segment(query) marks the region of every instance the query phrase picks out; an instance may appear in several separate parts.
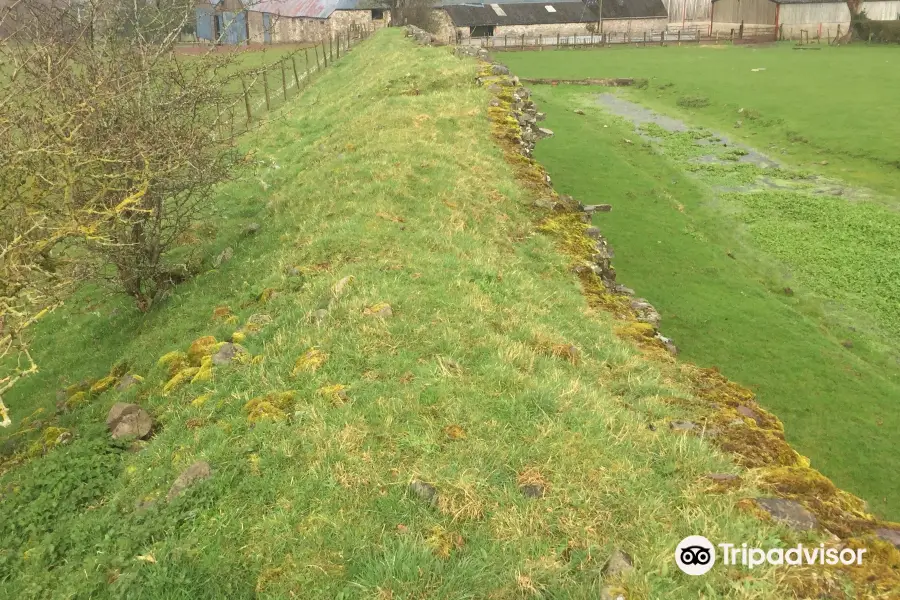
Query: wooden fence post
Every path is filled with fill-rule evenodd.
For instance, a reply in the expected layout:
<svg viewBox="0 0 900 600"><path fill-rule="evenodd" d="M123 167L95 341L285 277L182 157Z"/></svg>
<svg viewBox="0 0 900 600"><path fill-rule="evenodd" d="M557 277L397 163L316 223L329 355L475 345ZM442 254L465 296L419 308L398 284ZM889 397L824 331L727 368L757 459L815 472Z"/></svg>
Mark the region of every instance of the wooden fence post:
<svg viewBox="0 0 900 600"><path fill-rule="evenodd" d="M557 36L557 42L556 47L557 45L557 51L560 47L560 35L558 31Z"/></svg>
<svg viewBox="0 0 900 600"><path fill-rule="evenodd" d="M287 94L286 75L285 60L282 58L281 65L282 83L284 100L287 101L288 93Z"/></svg>
<svg viewBox="0 0 900 600"><path fill-rule="evenodd" d="M328 68L328 54L323 40L322 44L323 48L323 68L326 69Z"/></svg>
<svg viewBox="0 0 900 600"><path fill-rule="evenodd" d="M241 81L246 112L248 126L252 119L251 106L250 104L248 90L243 76L241 76Z"/></svg>
<svg viewBox="0 0 900 600"><path fill-rule="evenodd" d="M521 39L521 44L520 49L523 50L524 50L525 46L525 35L523 32Z"/></svg>
<svg viewBox="0 0 900 600"><path fill-rule="evenodd" d="M266 110L269 111L270 109L270 99L269 88L267 78L268 69L264 67L263 74L263 78L265 98Z"/></svg>

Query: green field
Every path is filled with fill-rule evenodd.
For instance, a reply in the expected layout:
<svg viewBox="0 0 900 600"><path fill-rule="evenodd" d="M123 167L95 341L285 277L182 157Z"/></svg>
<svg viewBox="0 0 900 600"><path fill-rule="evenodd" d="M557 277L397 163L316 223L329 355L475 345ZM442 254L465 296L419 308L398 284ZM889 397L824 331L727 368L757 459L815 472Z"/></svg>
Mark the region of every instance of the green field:
<svg viewBox="0 0 900 600"><path fill-rule="evenodd" d="M89 287L37 326L35 356L42 370L6 398L17 424L1 445L0 596L7 598L598 598L603 586L622 586L631 599L716 597L764 600L788 596L792 579L776 568L718 569L702 578L683 576L672 563L673 548L688 533L773 547L823 539L819 532L799 533L738 510L737 501L761 494L752 475L731 489L712 494L705 474L737 471L732 461L701 439L669 431L668 420L693 417L673 399L692 399L668 363L652 362L613 333L611 316L590 310L566 258L536 226L535 198L512 173L487 124L488 92L472 85L478 65L439 48L416 48L398 29L379 33L328 70L266 124L242 137L248 167L239 179L221 187L215 209L184 241L203 254L205 271L143 315L126 299ZM256 360L213 367L209 378L164 391L173 371L159 357L189 348L200 336L230 337L244 331L244 347ZM135 446L110 441L104 418L115 401L137 401L157 420L154 437ZM128 390L98 392L71 410L55 414L58 389L107 374L116 363L146 379ZM165 495L180 472L199 459L209 462L213 475L170 502ZM634 571L600 576L604 565L617 548L634 557ZM439 494L433 505L408 488L416 478L432 483ZM227 247L234 256L216 268L214 258ZM544 492L539 499L524 496L525 485Z"/></svg>
<svg viewBox="0 0 900 600"><path fill-rule="evenodd" d="M895 195L900 195L900 120L896 119L897 99L900 95L900 52L896 47L857 45L835 48L820 45L816 51L796 51L790 43L759 48L739 46L616 48L588 51L504 53L499 57L522 77L575 79L579 78L624 77L648 78L651 84L647 89L632 91L648 106L689 115L693 123L722 130L776 156L813 171L827 174ZM678 98L699 95L711 100L707 107L685 111L677 106Z"/></svg>
<svg viewBox="0 0 900 600"><path fill-rule="evenodd" d="M892 118L900 88L900 49L858 46L801 52L782 45L775 47L652 48L503 54L498 56L521 77L559 78L640 77L649 79L647 87L617 90L624 97L681 119L698 129L677 135L653 130L658 142L642 140L632 125L598 104L598 94L611 90L578 86L537 87L533 92L556 136L539 144L535 156L546 165L557 187L586 203L612 203L614 210L595 220L615 249L619 280L649 299L662 314L664 334L673 336L688 361L719 366L727 376L755 389L761 402L784 420L789 441L839 485L866 498L877 513L900 519L897 473L900 467L895 438L900 424L900 261L900 122ZM750 145L785 164L780 170L736 163L733 149L698 149L693 143L704 127ZM821 173L851 186L840 195L818 193L808 177ZM764 176L784 181L784 189L739 190ZM718 153L719 164L697 164L698 155ZM856 197L853 185L876 190Z"/></svg>

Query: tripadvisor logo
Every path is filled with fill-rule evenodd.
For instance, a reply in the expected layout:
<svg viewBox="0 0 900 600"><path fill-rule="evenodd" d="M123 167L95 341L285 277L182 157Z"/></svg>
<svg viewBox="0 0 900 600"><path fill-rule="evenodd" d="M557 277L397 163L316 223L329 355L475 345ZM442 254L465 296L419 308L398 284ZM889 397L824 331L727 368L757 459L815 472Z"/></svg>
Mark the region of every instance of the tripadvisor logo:
<svg viewBox="0 0 900 600"><path fill-rule="evenodd" d="M812 565L816 564L833 566L838 565L861 565L867 548L826 548L824 544L812 547L799 544L790 548L774 548L767 550L755 547L750 547L745 543L739 546L732 543L717 543L723 565L741 565L749 569L764 565ZM695 535L684 538L676 547L675 558L677 566L686 574L696 576L706 574L716 563L716 547L706 537Z"/></svg>
<svg viewBox="0 0 900 600"><path fill-rule="evenodd" d="M693 535L685 538L678 545L675 552L675 559L678 566L683 572L689 575L696 576L705 574L714 566L716 558L715 549L713 545L707 538L697 535Z"/></svg>

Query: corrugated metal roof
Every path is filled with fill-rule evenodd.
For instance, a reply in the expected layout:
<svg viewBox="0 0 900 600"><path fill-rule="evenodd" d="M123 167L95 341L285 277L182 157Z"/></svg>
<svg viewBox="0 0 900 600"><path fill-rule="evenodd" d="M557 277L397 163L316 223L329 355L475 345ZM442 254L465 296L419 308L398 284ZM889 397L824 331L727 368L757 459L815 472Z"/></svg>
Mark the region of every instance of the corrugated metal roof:
<svg viewBox="0 0 900 600"><path fill-rule="evenodd" d="M285 17L294 17L326 19L336 10L368 10L374 8L388 8L384 2L377 0L245 0L244 4L248 11L269 13Z"/></svg>
<svg viewBox="0 0 900 600"><path fill-rule="evenodd" d="M501 16L488 4L474 4L443 6L456 27L467 27L485 25L523 25L577 23L589 23L598 21L598 6L577 2L565 2L561 3L544 1L540 3L513 3L503 2L502 11L506 16ZM662 0L607 0L602 5L602 19L657 18L664 18L668 16ZM548 11L546 6L551 6L554 11Z"/></svg>

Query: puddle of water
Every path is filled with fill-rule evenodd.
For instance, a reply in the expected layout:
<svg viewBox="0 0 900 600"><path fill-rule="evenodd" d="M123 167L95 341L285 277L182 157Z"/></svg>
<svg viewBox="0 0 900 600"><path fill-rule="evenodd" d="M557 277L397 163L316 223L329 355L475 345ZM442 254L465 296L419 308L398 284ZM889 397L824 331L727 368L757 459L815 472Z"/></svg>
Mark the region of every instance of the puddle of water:
<svg viewBox="0 0 900 600"><path fill-rule="evenodd" d="M710 152L687 158L688 163L696 165L750 165L764 169L786 169L777 161L751 147L732 140L720 133L699 130L678 119L661 114L612 93L604 93L597 96L597 102L610 113L628 120L634 125L639 136L657 145L665 153L666 139L652 133L654 125L671 134L696 134L691 138L694 147L709 149ZM717 185L714 180L707 182L718 192L750 192L764 190L778 190L800 192L821 196L840 196L853 201L872 199L872 193L866 190L848 187L841 182L814 175L795 178L784 178L767 175L759 175L754 182L739 186Z"/></svg>

